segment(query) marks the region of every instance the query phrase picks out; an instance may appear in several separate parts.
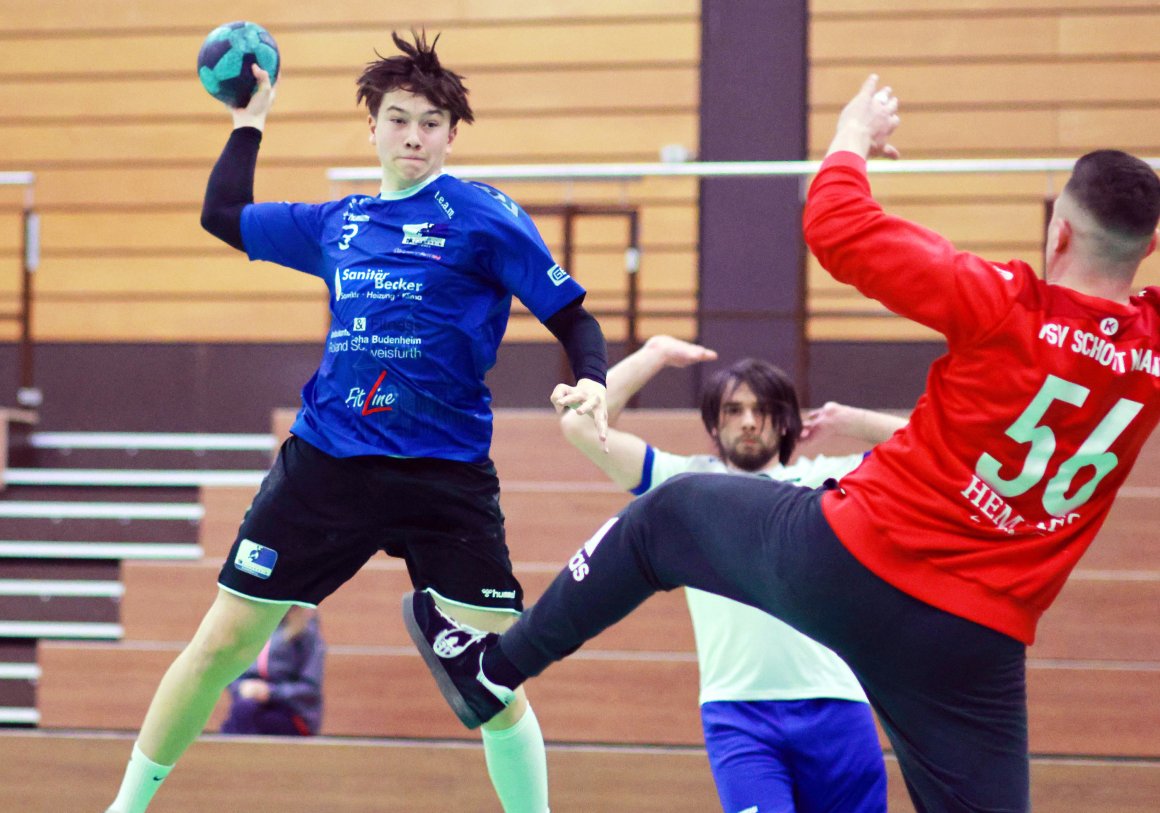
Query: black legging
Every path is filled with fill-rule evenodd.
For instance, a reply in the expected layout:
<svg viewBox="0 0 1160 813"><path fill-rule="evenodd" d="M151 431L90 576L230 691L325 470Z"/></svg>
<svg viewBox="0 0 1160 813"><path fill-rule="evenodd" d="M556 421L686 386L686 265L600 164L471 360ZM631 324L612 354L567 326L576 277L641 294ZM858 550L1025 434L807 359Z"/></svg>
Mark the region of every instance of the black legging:
<svg viewBox="0 0 1160 813"><path fill-rule="evenodd" d="M859 678L897 754L912 799L919 813L1016 813L1030 809L1024 645L1013 638L918 601L881 580L855 560L830 529L821 511L821 492L763 479L711 474L679 476L633 502L580 550L531 609L501 639L502 653L524 674L532 677L626 615L656 591L688 586L722 595L767 611L840 654Z"/></svg>

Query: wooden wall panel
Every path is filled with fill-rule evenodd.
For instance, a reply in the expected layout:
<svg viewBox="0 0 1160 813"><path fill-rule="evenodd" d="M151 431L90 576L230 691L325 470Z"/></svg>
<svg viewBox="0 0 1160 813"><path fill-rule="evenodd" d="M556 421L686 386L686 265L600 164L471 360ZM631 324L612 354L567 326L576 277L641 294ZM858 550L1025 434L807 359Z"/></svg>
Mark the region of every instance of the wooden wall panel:
<svg viewBox="0 0 1160 813"><path fill-rule="evenodd" d="M828 18L853 15L908 16L973 13L1005 14L1034 12L1051 13L1068 9L1090 9L1097 4L1092 0L825 0L814 4L814 16ZM1155 6L1155 0L1117 0L1112 5L1121 9L1139 9L1151 12Z"/></svg>
<svg viewBox="0 0 1160 813"><path fill-rule="evenodd" d="M179 209L188 213L196 223L213 161L172 163L162 167L144 167L134 170L123 167L96 164L89 166L63 165L47 165L37 170L36 205L45 217L82 211L101 210L109 212L171 211ZM296 199L319 201L329 198L329 185L323 171L290 162L275 162L262 157L255 181L255 197L259 200L277 200ZM44 249L51 254L53 246L47 245Z"/></svg>
<svg viewBox="0 0 1160 813"><path fill-rule="evenodd" d="M535 116L535 138L518 137L531 124L492 119L464 128L454 144L456 160L466 163L491 163L583 161L655 160L660 146L670 143L688 144L695 138L695 120L686 113L661 113L644 115L636 111L614 111L602 116L599 128L589 118L568 114ZM211 167L231 129L227 122L148 122L126 124L110 123L99 127L99 138L81 138L76 127L16 124L0 128L0 152L20 156L26 166L44 163L72 165L112 164L128 166L138 163L161 166L168 160ZM315 162L321 174L329 164L365 165L374 158L364 118L354 113L346 123L278 119L272 112L262 144L260 160Z"/></svg>
<svg viewBox="0 0 1160 813"><path fill-rule="evenodd" d="M1059 37L1061 54L1065 56L1100 57L1106 58L1110 55L1117 54L1121 57L1144 55L1154 56L1160 53L1160 14L1153 8L1152 13L1122 12L1117 9L1118 3L1109 1L1101 10L1062 16L1059 23Z"/></svg>
<svg viewBox="0 0 1160 813"><path fill-rule="evenodd" d="M465 24L439 41L440 58L449 66L463 66L462 72L483 67L577 67L595 63L646 64L673 60L673 53L694 54L699 42L699 22L695 16L638 20L634 25L607 19L560 22L514 21L495 26ZM13 77L53 74L98 76L187 71L196 88L196 53L214 22L201 29L123 29L115 32L93 31L87 35L38 33L22 36L15 32L6 37L5 75ZM385 54L391 48L390 35L398 26L383 21L374 26L279 28L270 22L266 25L278 43L284 67L288 70L358 72L363 63L373 60L375 47Z"/></svg>
<svg viewBox="0 0 1160 813"><path fill-rule="evenodd" d="M295 342L305 337L321 342L328 324L327 315L322 300L285 300L270 296L258 301L238 301L235 296L226 293L215 299L203 297L184 299L178 298L144 301L122 298L97 301L78 299L62 302L46 298L36 314L35 335L68 342L111 341L139 342L145 338L156 341L188 341L192 337L204 342L244 342L248 341Z"/></svg>
<svg viewBox="0 0 1160 813"><path fill-rule="evenodd" d="M147 252L170 255L196 253L234 257L235 253L200 228L197 211L183 208L170 211L116 211L88 210L54 214L43 219L42 239L51 243L53 255L71 257L82 251L102 256L110 252L117 256ZM640 227L643 246L685 249L694 247L696 240L696 210L691 204L679 207L653 206L642 213ZM573 240L578 248L623 251L627 240L627 220L621 217L585 217L575 221ZM562 219L554 216L539 216L541 231L546 241L557 246L562 239ZM132 225L144 217L148 217L149 229L138 229Z"/></svg>
<svg viewBox="0 0 1160 813"><path fill-rule="evenodd" d="M975 109L901 110L905 124L900 128L894 141L907 158L1016 157L1020 154L1029 157L1052 156L1065 146L1061 143L1060 112L1050 109L1009 107L1001 109L979 110ZM810 115L810 151L820 157L831 142L837 114L827 111ZM888 69L883 69L883 82L890 82ZM895 88L899 94L905 93L902 88ZM901 103L905 106L905 97L901 96ZM848 95L857 90L856 84Z"/></svg>
<svg viewBox="0 0 1160 813"><path fill-rule="evenodd" d="M472 107L481 119L522 113L561 110L597 112L610 106L608 87L616 85L615 105L643 110L688 108L697 104L697 70L692 65L661 65L634 70L632 82L624 83L622 71L612 68L556 69L544 72L497 67L476 69L468 76ZM59 80L47 77L0 85L0 110L10 111L9 118L32 118L23 111L35 110L37 120L66 122L80 116L99 121L117 118L163 119L177 117L228 122L224 109L208 98L188 72L172 76L140 78L128 75L98 80L76 78ZM304 73L294 69L279 86L276 105L279 117L307 116L333 118L337 121L361 122L355 99L355 82L360 68L354 61L346 70ZM165 99L165 109L159 109L158 99Z"/></svg>
<svg viewBox="0 0 1160 813"><path fill-rule="evenodd" d="M12 265L19 268L21 256L20 249L22 242L22 233L23 229L22 218L19 212L0 212L0 262L4 263L1 267L7 267L10 259Z"/></svg>
<svg viewBox="0 0 1160 813"><path fill-rule="evenodd" d="M1115 146L1145 157L1160 154L1160 115L1155 112L1153 80L1160 58L1160 5L1144 0L1115 0L1097 5L1083 0L886 0L820 0L812 4L810 117L812 154L819 158L829 143L838 112L868 73L875 72L900 95L903 122L894 141L906 158L1074 158L1092 149ZM1017 257L1041 266L1044 197L1058 194L1068 173L913 177L877 176L871 182L888 209L951 236L959 247L999 259ZM888 315L850 288L836 284L810 260L808 268L811 339L921 341L934 338L929 330ZM1160 284L1160 261L1148 260L1139 284Z"/></svg>
<svg viewBox="0 0 1160 813"><path fill-rule="evenodd" d="M945 108L948 104L985 106L991 108L1014 105L1025 107L1033 105L1055 107L1061 103L1061 89L1066 89L1066 102L1078 105L1141 104L1152 100L1151 88L1139 82L1140 73L1160 71L1160 60L1148 59L1126 66L1122 60L1101 62L1079 61L1061 61L1053 56L1021 62L1016 69L1010 62L957 62L945 64L918 62L884 66L880 69L904 100L909 110L924 107ZM813 111L828 110L836 114L866 75L866 66L835 63L816 65L811 75L810 99Z"/></svg>
<svg viewBox="0 0 1160 813"><path fill-rule="evenodd" d="M443 33L439 51L446 63L467 75L479 123L460 129L454 164L652 160L664 144L696 145L699 75L700 3L696 0L647 0L629 5L609 0L558 0L533 7L510 0L432 4L406 0L391 5L390 17L350 0L319 4L211 0L188 8L130 0L114 0L89 9L68 0L12 0L0 9L5 58L0 67L0 151L9 167L38 172L37 202L43 216L43 264L37 279L36 336L42 340L147 341L312 341L325 330L325 295L314 280L250 264L201 231L197 218L207 174L229 131L229 116L196 82L194 59L204 34L224 20L244 18L262 22L278 40L285 68L258 165L256 199L317 201L357 191L325 180L328 166L374 166L365 119L354 102L354 78L375 51L393 52L388 33L418 24ZM667 273L645 287L695 291L696 183L647 182L592 185L528 184L529 197L510 192L520 202L632 202L641 205L645 276L654 265ZM610 221L594 221L578 228L576 265L596 295L624 296L623 228ZM544 341L548 334L528 317L517 314L510 337ZM7 213L0 212L0 264L16 252L16 231L2 229ZM16 270L11 280L0 278L0 310L16 300ZM560 246L559 226L546 222L549 243ZM0 338L13 338L14 328L0 322ZM0 209L20 204L4 191Z"/></svg>
<svg viewBox="0 0 1160 813"><path fill-rule="evenodd" d="M257 20L267 25L302 27L321 24L358 26L383 24L383 10L355 0L332 0L326 3L286 3L282 0L202 0L194 5L157 3L153 0L122 0L97 6L79 5L73 0L6 0L0 19L0 29L71 31L114 30L122 27L203 29L209 22L243 18ZM631 9L626 9L620 0L554 0L531 7L523 0L457 0L438 4L435 15L429 0L393 0L390 7L392 19L402 26L426 20L440 22L493 22L530 19L563 20L609 17L625 18L675 14L696 15L699 6L695 0L634 0Z"/></svg>
<svg viewBox="0 0 1160 813"><path fill-rule="evenodd" d="M275 312L286 297L311 297L311 281L257 269L202 234L195 221L206 176L229 123L193 79L192 58L205 31L224 19L258 19L278 37L287 66L258 171L258 199L318 200L355 191L352 185L328 185L322 173L330 165L367 166L372 156L353 96L353 77L373 47L387 48L387 32L416 22L444 32L440 52L467 75L480 123L463 129L453 159L459 164L589 161L652 161L663 144L696 145L700 24L698 0L554 1L531 7L513 0L432 4L406 0L392 5L390 20L352 0L318 4L212 0L189 8L127 0L81 8L71 0L8 0L0 10L6 57L0 69L0 146L10 167L36 169L45 240L36 334L44 339L292 341L317 338L314 318L266 323L262 300ZM884 0L819 0L811 5L810 144L815 158L824 150L841 106L867 72L878 70L902 97L904 121L897 140L906 158L1074 156L1101 145L1160 155L1160 120L1150 92L1160 60L1160 8L1151 0ZM1037 264L1042 198L1061 189L1067 174L1008 176L875 177L873 186L889 208L952 235L960 247L998 257L1021 256ZM642 331L673 328L692 336L697 277L696 181L656 179L635 183L498 183L520 202L635 202L643 207L645 259L640 279L645 307L655 312L690 307L689 317L644 317ZM876 309L808 264L810 309L823 312L808 327L812 339L928 340L929 331L889 317L858 317ZM583 222L574 270L606 310L625 289L617 225L611 221ZM0 216L0 310L16 300L16 230L4 228ZM204 319L217 300L240 293L255 298L253 318ZM547 336L532 320L517 314L509 338L535 341ZM77 300L87 292L101 295L102 315L92 319ZM544 218L544 233L554 248L560 243L559 223ZM1148 261L1142 283L1160 283L1160 262ZM623 320L608 319L610 337L623 333ZM15 335L0 322L0 337Z"/></svg>
<svg viewBox="0 0 1160 813"><path fill-rule="evenodd" d="M880 64L898 61L939 61L951 58L1018 57L1042 56L1054 53L1057 49L1058 31L1053 19L1038 16L1016 17L1005 15L971 15L970 24L948 25L942 20L935 20L919 16L901 17L882 14L850 19L825 19L814 17L809 46L812 60L845 62L874 61ZM825 8L825 3L814 3L815 13Z"/></svg>

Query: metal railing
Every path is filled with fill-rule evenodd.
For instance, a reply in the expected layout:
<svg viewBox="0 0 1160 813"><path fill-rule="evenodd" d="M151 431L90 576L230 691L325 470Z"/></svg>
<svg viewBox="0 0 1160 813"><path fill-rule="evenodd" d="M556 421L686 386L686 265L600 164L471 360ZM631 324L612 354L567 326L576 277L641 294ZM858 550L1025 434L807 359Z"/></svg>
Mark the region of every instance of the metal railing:
<svg viewBox="0 0 1160 813"><path fill-rule="evenodd" d="M34 409L40 406L42 399L41 391L35 386L34 371L34 347L32 331L33 295L33 275L39 266L40 252L40 240L39 217L34 207L35 174L30 172L0 172L0 186L24 186L24 193L21 214L21 277L19 301L15 310L0 313L0 321L17 322L19 331L18 350L17 403L23 407Z"/></svg>
<svg viewBox="0 0 1160 813"><path fill-rule="evenodd" d="M699 179L757 177L797 177L802 179L800 194L804 202L806 190L805 180L819 171L822 161L752 161L736 162L529 164L519 165L465 165L447 167L450 174L467 179L487 181L592 182L639 182L646 178L688 178ZM980 159L870 160L867 170L872 174L892 175L975 174L1045 174L1046 178L1043 192L1044 236L1054 200L1058 192L1052 173L1070 173L1076 160L1071 158L1028 158ZM628 322L627 341L631 348L638 346L637 326L640 316L637 290L641 253L638 222L633 227L633 239L626 254L629 291L623 314ZM325 173L332 186L379 181L383 171L378 167L331 167ZM566 269L571 256L570 223L565 230L563 255ZM887 317L893 315L881 308L855 314L867 317ZM551 207L525 206L529 214L558 213ZM810 316L852 315L847 311L811 311ZM1160 158L1144 158L1153 169L1160 170ZM567 185L560 198L567 199L572 191ZM586 207L576 204L561 204L575 206L578 213Z"/></svg>
<svg viewBox="0 0 1160 813"><path fill-rule="evenodd" d="M784 176L806 177L818 173L821 161L753 161L746 162L623 163L587 164L469 165L447 167L449 172L460 177L481 180L588 181L606 180L638 180L648 177L684 177L707 178ZM870 173L893 174L914 174L1031 173L1071 172L1076 159L1046 158L1020 159L971 159L871 160L868 165ZM382 170L377 167L335 167L326 170L326 177L333 183L375 181L381 178ZM1145 158L1146 162L1155 169L1160 169L1160 158Z"/></svg>

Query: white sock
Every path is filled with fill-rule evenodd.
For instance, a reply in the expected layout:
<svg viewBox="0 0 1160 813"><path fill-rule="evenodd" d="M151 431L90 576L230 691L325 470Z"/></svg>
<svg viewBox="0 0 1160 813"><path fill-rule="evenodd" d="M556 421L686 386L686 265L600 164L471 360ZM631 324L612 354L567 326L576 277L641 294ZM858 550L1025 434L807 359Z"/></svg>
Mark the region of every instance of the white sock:
<svg viewBox="0 0 1160 813"><path fill-rule="evenodd" d="M144 813L156 792L173 767L160 765L149 759L135 743L132 752L119 793L106 813Z"/></svg>
<svg viewBox="0 0 1160 813"><path fill-rule="evenodd" d="M497 731L482 729L482 737L489 776L505 813L548 813L548 787L546 753L542 733L534 711L529 704L520 720L510 728Z"/></svg>

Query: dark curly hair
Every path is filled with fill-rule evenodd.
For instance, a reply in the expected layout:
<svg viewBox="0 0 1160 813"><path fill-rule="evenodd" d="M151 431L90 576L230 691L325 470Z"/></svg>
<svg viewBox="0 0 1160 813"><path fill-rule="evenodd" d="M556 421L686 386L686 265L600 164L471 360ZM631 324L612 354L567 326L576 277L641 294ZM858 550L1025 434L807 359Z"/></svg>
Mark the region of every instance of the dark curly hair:
<svg viewBox="0 0 1160 813"><path fill-rule="evenodd" d="M428 45L425 31L411 31L415 44L406 41L393 31L391 37L401 55L385 57L375 51L379 59L368 64L357 81L358 88L356 98L357 104L365 103L371 116L376 118L384 96L394 90L400 89L423 96L436 106L449 112L452 127L462 120L469 124L473 122L474 116L467 98L468 92L463 83L464 77L443 67L435 51L440 34Z"/></svg>
<svg viewBox="0 0 1160 813"><path fill-rule="evenodd" d="M783 465L789 462L802 429L802 422L797 394L792 382L782 369L761 359L746 358L716 372L707 383L702 392L701 417L706 430L712 435L719 426L722 403L743 383L749 386L762 409L776 427L784 431L779 442L778 459Z"/></svg>

